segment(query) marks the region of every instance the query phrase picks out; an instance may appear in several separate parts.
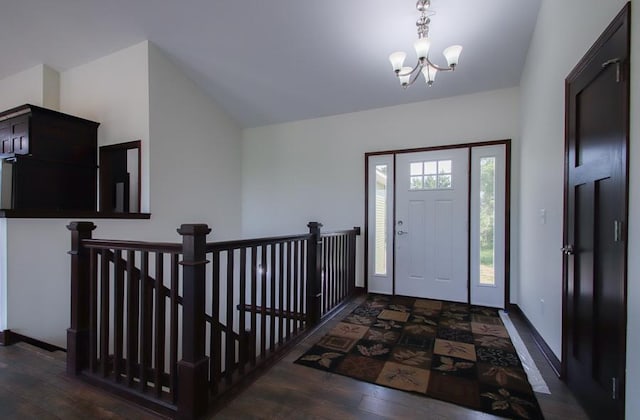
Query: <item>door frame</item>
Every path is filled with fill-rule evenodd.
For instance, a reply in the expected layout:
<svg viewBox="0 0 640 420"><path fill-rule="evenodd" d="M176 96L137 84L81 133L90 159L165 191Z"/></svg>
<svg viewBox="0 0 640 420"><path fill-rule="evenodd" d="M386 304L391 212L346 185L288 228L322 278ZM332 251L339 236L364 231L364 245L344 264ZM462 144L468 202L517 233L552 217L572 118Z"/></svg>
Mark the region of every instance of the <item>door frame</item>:
<svg viewBox="0 0 640 420"><path fill-rule="evenodd" d="M626 340L628 301L627 280L628 259L629 181L630 114L630 46L631 42L630 33L631 29L630 16L631 5L628 1L622 9L569 74L565 80L565 133L564 154L563 229L563 244L568 244L569 232L568 214L569 178L569 141L571 130L570 108L571 98L570 86L596 58L601 49L620 28L625 24L627 45L626 57L621 61L620 68L622 80L626 85L623 95L624 140L622 146L622 177L625 183L623 205L624 222L622 228L624 262L622 272L623 307L621 311L623 320L621 341L623 354L619 356L620 363L626 367ZM562 338L560 373L560 378L566 381L567 377L568 341L569 317L567 305L569 297L569 264L567 256L563 256L562 265ZM620 369L624 375L620 397L626 405L625 397L626 375L625 369Z"/></svg>
<svg viewBox="0 0 640 420"><path fill-rule="evenodd" d="M396 149L364 153L365 172L364 185L365 196L364 201L364 217L365 221L364 236L364 289L368 294L369 268L369 254L368 250L369 234L369 157L381 155L392 155L394 171L396 167L396 155L401 154L420 152L426 152L460 148L466 148L470 149L468 165L471 169L471 149L475 147L505 145L505 230L504 234L505 252L504 271L505 275L504 308L509 308L511 289L510 285L511 251L510 241L511 225L511 139L496 140L464 143L446 145L422 147L406 149ZM395 274L395 233L389 246L394 252L391 270ZM469 269L467 280L468 289L467 302L471 302L470 271ZM394 198L392 218L395 222L396 214L395 199ZM387 186L395 191L395 182L396 178L394 173L393 182ZM471 247L469 246L467 252L467 260L470 264L471 254ZM396 296L395 278L392 287L392 294ZM472 173L469 169L469 186L471 181ZM472 195L470 187L467 194ZM469 214L472 209L468 206ZM469 228L469 241L471 233Z"/></svg>

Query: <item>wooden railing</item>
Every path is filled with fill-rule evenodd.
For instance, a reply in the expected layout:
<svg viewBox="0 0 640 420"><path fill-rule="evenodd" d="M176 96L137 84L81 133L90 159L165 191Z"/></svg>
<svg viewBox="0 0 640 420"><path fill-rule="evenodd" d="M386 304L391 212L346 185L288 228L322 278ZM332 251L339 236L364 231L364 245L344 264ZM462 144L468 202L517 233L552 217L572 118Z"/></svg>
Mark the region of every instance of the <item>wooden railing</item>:
<svg viewBox="0 0 640 420"><path fill-rule="evenodd" d="M356 238L360 228L322 235L320 223L309 223L309 233L294 236L211 243L205 241L210 229L205 225L184 225L177 231L183 238L182 244L100 240L91 238L95 225L90 222L73 222L67 227L72 231L71 264L71 326L68 331L67 366L68 372L170 416L193 418L205 412L209 405L254 372L275 358L312 326L350 297L355 287L355 262Z"/></svg>

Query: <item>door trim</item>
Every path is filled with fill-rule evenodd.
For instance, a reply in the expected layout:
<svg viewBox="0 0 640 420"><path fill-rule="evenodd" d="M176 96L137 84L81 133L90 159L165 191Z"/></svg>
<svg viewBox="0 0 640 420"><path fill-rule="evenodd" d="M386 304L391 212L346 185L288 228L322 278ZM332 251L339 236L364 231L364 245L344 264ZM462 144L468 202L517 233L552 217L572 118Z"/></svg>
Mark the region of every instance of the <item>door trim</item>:
<svg viewBox="0 0 640 420"><path fill-rule="evenodd" d="M563 216L564 221L563 232L563 244L568 243L568 215L567 211L569 190L568 191L569 171L569 141L571 130L571 121L569 117L569 106L571 98L570 85L577 80L597 56L600 50L615 33L626 24L626 53L620 64L621 79L625 84L622 102L625 134L622 149L622 169L625 185L622 211L624 215L623 233L624 243L622 277L623 285L622 334L621 341L623 354L619 358L621 365L626 367L626 342L628 297L627 290L628 242L628 227L629 213L628 209L629 193L629 157L628 153L630 141L630 92L629 67L631 31L630 16L631 3L627 2L623 8L569 74L565 80L565 116L564 179ZM568 259L563 256L562 269L562 341L560 373L560 379L567 380L568 336L569 321L567 302L569 296ZM626 374L620 396L625 404L625 390ZM621 369L621 373L625 374L625 369Z"/></svg>
<svg viewBox="0 0 640 420"><path fill-rule="evenodd" d="M511 225L511 139L496 140L460 143L456 144L413 148L407 149L395 149L370 152L365 153L364 158L365 162L364 187L365 191L364 206L364 218L365 222L364 237L364 243L369 244L369 213L368 208L369 198L368 184L369 186L369 157L380 155L393 155L394 172L396 167L396 155L401 154L419 152L425 152L459 148L470 148L484 146L501 145L505 145L505 157L506 163L505 186L506 190L505 197L505 264L504 268L505 276L505 289L504 304L506 309L510 303L510 298L511 288L510 284L511 276L511 242L510 237ZM368 293L368 271L369 259L368 246L364 246L364 289ZM393 208L393 220L396 217L395 204L394 199ZM391 269L395 271L395 252ZM395 250L395 234L391 245ZM470 287L470 273L467 279L467 283ZM395 173L392 186L395 190ZM395 296L395 281L392 289ZM470 250L467 257L470 258Z"/></svg>

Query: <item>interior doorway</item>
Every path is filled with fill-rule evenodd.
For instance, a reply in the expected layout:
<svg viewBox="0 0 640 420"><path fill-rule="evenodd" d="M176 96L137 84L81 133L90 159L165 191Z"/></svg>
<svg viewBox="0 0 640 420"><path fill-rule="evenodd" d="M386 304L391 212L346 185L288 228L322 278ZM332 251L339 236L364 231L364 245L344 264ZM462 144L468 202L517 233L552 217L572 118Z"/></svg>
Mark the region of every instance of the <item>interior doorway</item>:
<svg viewBox="0 0 640 420"><path fill-rule="evenodd" d="M508 185L510 140L453 146L372 153L366 155L367 185L366 250L367 288L370 292L438 299L504 308L508 299Z"/></svg>

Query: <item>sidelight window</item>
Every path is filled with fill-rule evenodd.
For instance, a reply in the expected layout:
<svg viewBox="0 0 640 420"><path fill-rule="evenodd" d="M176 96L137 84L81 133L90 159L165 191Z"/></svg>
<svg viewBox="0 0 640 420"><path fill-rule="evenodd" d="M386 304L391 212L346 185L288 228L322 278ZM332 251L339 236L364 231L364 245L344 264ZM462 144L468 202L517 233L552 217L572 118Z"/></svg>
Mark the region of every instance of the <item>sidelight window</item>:
<svg viewBox="0 0 640 420"><path fill-rule="evenodd" d="M375 185L375 253L374 257L375 261L375 275L387 275L387 248L386 244L387 230L387 213L388 191L388 169L387 165L376 165L375 176L376 176Z"/></svg>
<svg viewBox="0 0 640 420"><path fill-rule="evenodd" d="M496 157L485 157L480 159L479 217L479 261L480 265L479 270L480 273L479 280L480 285L495 285L495 212L496 208L495 197L495 190L496 182L495 175Z"/></svg>

